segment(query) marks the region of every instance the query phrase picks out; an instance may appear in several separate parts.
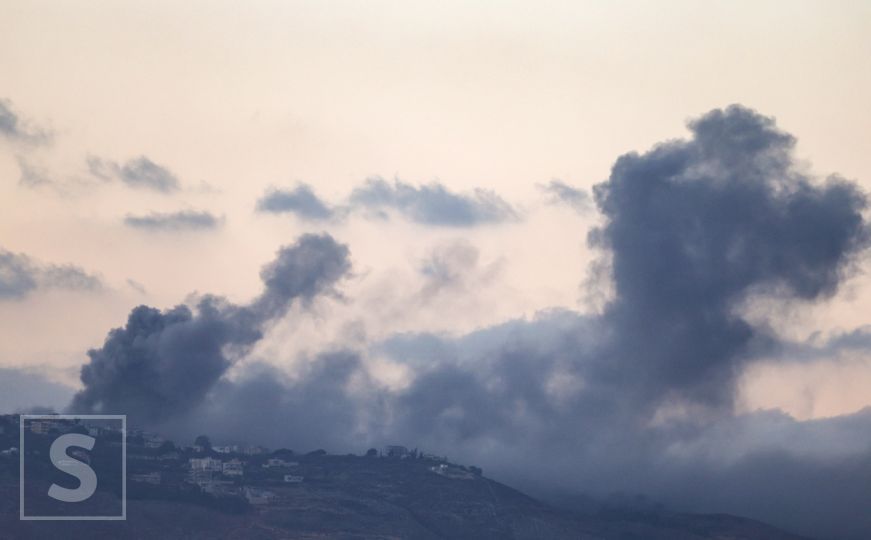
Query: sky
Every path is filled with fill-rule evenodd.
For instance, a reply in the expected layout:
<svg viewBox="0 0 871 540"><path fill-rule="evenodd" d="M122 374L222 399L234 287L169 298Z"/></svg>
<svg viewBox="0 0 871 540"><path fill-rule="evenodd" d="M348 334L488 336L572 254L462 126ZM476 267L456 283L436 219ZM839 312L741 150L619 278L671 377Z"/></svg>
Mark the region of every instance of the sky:
<svg viewBox="0 0 871 540"><path fill-rule="evenodd" d="M871 188L871 39L871 6L865 2L674 2L186 2L4 2L0 31L0 382L6 409L46 406L87 409L115 404L159 426L184 432L186 416L225 417L246 409L264 377L285 381L273 389L288 408L328 394L358 413L324 409L323 416L354 435L343 439L299 418L299 445L350 447L407 436L492 464L504 473L542 448L515 444L518 432L577 420L599 440L617 444L617 426L650 444L633 467L676 453L688 456L672 478L693 478L688 463L711 457L723 433L742 433L716 462L743 463L755 450L789 448L794 458L826 460L867 450L851 429L871 403L870 265L862 234L869 215L860 195ZM138 333L173 336L154 349L155 377L168 383L166 394L126 402L115 394L133 381L100 379ZM594 490L637 489L687 507L688 486L648 475L633 487L581 466L569 482L594 482ZM687 418L711 424L689 440L627 428L642 421L622 409L649 411L643 421L655 426ZM840 510L800 522L787 508L758 516L808 531L831 531ZM205 374L188 402L172 377L179 357ZM662 172L671 167L711 190L664 182L650 199L635 200ZM583 411L600 409L595 384L627 397L587 427ZM526 368L541 374L541 397L507 391ZM743 511L739 486L701 508ZM568 437L558 443L568 457L582 445L591 463L606 452ZM671 349L647 327L659 320L677 344ZM482 399L438 401L461 387ZM829 448L811 447L818 429L831 434ZM721 481L726 469L712 466L696 476ZM589 357L590 370L575 370L575 356ZM452 420L426 439L421 428ZM851 534L871 530L850 516ZM511 417L487 408L495 398ZM669 333L686 324L698 334ZM528 368L513 355L541 361ZM603 472L629 466L609 461ZM469 408L487 412L472 422Z"/></svg>

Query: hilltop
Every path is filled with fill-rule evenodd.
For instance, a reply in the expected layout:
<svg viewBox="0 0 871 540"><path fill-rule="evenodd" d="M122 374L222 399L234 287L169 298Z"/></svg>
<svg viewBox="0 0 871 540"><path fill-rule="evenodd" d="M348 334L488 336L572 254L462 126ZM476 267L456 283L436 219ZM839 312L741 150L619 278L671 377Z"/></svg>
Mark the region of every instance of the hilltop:
<svg viewBox="0 0 871 540"><path fill-rule="evenodd" d="M581 514L553 507L485 476L480 468L450 463L447 459L389 446L386 452L371 450L365 455L330 455L321 450L300 455L286 449L271 451L258 447L180 447L147 433L134 433L128 440L128 519L124 522L23 522L18 519L18 453L8 451L0 456L0 539L41 538L100 539L104 538L163 539L215 538L228 539L342 538L355 539L547 539L800 540L795 536L754 521L726 515L693 515L654 511L639 512L610 507ZM28 452L51 439L51 434L26 432ZM118 486L108 482L95 495L107 501L117 497ZM5 429L0 446L18 441L12 429ZM112 443L113 433L100 433L98 441ZM43 426L39 429L56 430L58 426ZM7 428L16 427L7 416Z"/></svg>

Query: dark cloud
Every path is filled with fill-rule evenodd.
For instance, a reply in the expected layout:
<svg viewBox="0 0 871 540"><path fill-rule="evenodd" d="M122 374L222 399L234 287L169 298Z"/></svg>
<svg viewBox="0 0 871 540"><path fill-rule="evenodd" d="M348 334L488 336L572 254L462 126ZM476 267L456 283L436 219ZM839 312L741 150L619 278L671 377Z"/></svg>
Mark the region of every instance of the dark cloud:
<svg viewBox="0 0 871 540"><path fill-rule="evenodd" d="M15 142L21 142L33 144L41 144L49 141L51 137L50 132L38 127L36 127L25 121L14 111L11 102L4 99L0 99L0 135L9 140Z"/></svg>
<svg viewBox="0 0 871 540"><path fill-rule="evenodd" d="M644 155L628 154L617 159L609 180L595 187L596 201L608 222L590 235L591 243L608 251L611 257L616 298L605 314L621 338L614 344L609 362L601 368L627 385L643 387L655 399L668 391L709 403L729 404L741 366L766 339L765 329L755 328L734 311L738 303L751 295L767 292L812 302L833 295L856 255L868 245L867 225L861 216L867 201L856 185L833 177L821 185L798 173L792 166L793 137L778 130L771 119L734 105L725 110L716 110L690 123L693 139L662 144Z"/></svg>
<svg viewBox="0 0 871 540"><path fill-rule="evenodd" d="M4 250L0 250L0 299L17 299L22 298L38 287L37 278L38 271L26 256L9 252Z"/></svg>
<svg viewBox="0 0 871 540"><path fill-rule="evenodd" d="M111 331L102 347L88 352L89 362L82 367L81 378L85 388L76 395L70 407L72 411L128 414L138 422L155 424L185 413L200 403L208 392L238 357L260 339L263 325L284 313L294 301L308 303L319 294L331 292L335 284L350 268L347 248L327 236L304 235L296 244L281 249L276 259L263 269L264 292L249 306L237 306L217 297L206 296L193 308L183 305L164 311L145 306L138 307L132 311L125 326Z"/></svg>
<svg viewBox="0 0 871 540"><path fill-rule="evenodd" d="M318 221L329 220L336 217L336 211L325 203L315 194L310 186L305 184L301 184L292 190L273 189L263 196L257 203L257 209L262 212L277 213L292 213L303 219Z"/></svg>
<svg viewBox="0 0 871 540"><path fill-rule="evenodd" d="M26 255L13 253L0 248L0 300L21 299L37 289L46 289L55 288L69 290L92 291L99 290L103 287L101 279L86 272L81 268L70 265L46 265L37 263Z"/></svg>
<svg viewBox="0 0 871 540"><path fill-rule="evenodd" d="M585 214L589 212L593 209L593 201L587 192L582 189L573 187L560 180L555 179L540 187L549 197L550 204L563 204L567 205L580 214Z"/></svg>
<svg viewBox="0 0 871 540"><path fill-rule="evenodd" d="M516 221L520 219L518 212L494 192L477 188L470 194L453 193L440 183L435 182L417 187L398 180L391 183L377 177L368 179L362 186L353 190L345 205L330 205L320 199L308 185L302 184L290 191L274 189L266 193L258 202L257 211L275 213L292 213L303 219L314 221L334 220L344 218L350 211L359 210L371 217L388 218L390 211L395 211L407 219L417 223L436 226L469 227L483 224Z"/></svg>
<svg viewBox="0 0 871 540"><path fill-rule="evenodd" d="M297 377L291 378L275 368L262 364L250 365L237 381L221 380L196 410L184 417L171 420L166 427L167 431L184 439L194 432L208 432L213 439L236 443L249 443L254 440L272 447L292 446L297 449L333 448L344 447L351 441L361 446L369 442L371 433L365 427L366 415L376 420L384 411L378 409L377 401L370 392L372 386L361 369L361 360L354 352L335 351L321 354L311 360ZM350 385L355 380L368 391L362 395L349 392ZM368 407L363 415L359 408L364 402Z"/></svg>
<svg viewBox="0 0 871 540"><path fill-rule="evenodd" d="M174 231L197 230L212 230L221 226L223 219L215 216L209 212L185 210L171 213L153 213L141 216L128 215L123 221L127 226L148 231Z"/></svg>
<svg viewBox="0 0 871 540"><path fill-rule="evenodd" d="M177 177L165 167L154 162L146 156L131 159L122 164L102 159L95 156L88 156L87 161L88 170L96 178L108 182L117 180L132 188L140 188L153 190L164 193L171 193L180 189L180 183Z"/></svg>
<svg viewBox="0 0 871 540"><path fill-rule="evenodd" d="M350 196L350 206L376 212L395 210L408 219L415 222L428 225L466 227L490 223L497 223L519 220L519 214L514 208L492 191L479 189L470 194L453 193L440 183L435 182L417 187L396 179L392 184L380 178L369 178L363 186L355 189Z"/></svg>

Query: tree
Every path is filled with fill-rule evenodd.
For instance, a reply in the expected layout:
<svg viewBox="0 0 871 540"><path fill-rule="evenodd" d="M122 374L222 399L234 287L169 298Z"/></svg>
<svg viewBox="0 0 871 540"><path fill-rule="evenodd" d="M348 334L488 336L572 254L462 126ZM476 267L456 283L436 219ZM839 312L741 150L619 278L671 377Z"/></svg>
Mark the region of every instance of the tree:
<svg viewBox="0 0 871 540"><path fill-rule="evenodd" d="M371 448L365 453L366 457L375 457L379 454L378 453L377 449L373 448Z"/></svg>
<svg viewBox="0 0 871 540"><path fill-rule="evenodd" d="M200 435L195 438L194 445L200 447L204 449L211 449L212 445L208 436L204 435Z"/></svg>
<svg viewBox="0 0 871 540"><path fill-rule="evenodd" d="M175 450L175 446L173 442L171 441L166 441L164 442L163 442L159 449L159 451L163 453L168 452L174 451Z"/></svg>

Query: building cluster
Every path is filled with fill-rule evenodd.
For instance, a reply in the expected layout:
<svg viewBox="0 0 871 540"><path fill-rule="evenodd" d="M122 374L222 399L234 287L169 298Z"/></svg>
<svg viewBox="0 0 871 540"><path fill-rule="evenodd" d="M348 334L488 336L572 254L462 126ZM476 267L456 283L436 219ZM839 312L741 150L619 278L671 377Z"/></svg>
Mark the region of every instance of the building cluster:
<svg viewBox="0 0 871 540"><path fill-rule="evenodd" d="M276 498L273 492L251 485L252 481L246 481L247 477L256 477L256 482L266 481L271 483L280 482L291 484L298 484L304 482L304 476L294 471L300 466L298 462L275 457L268 458L263 462L251 459L251 455L234 452L215 452L213 447L213 455L189 458L187 464L188 471L186 481L199 487L203 492L217 496L243 496L251 504L266 504ZM232 454L232 458L223 457Z"/></svg>
<svg viewBox="0 0 871 540"><path fill-rule="evenodd" d="M306 482L306 470L289 450L271 451L265 447L233 445L212 446L206 436L198 437L195 445L181 447L155 433L139 429L132 429L125 433L104 423L47 418L29 419L24 427L31 433L38 436L49 436L74 431L86 433L111 445L119 445L126 439L127 473L132 489L153 494L169 491L181 494L206 494L219 500L223 497L242 499L253 505L269 504L277 499L276 486L301 485ZM481 475L481 469L450 464L446 457L426 453L399 445L389 445L380 450L370 449L365 456L394 460L426 460L430 471L446 478L467 480ZM8 458L6 463L17 462L20 419L17 415L0 415L0 459ZM305 459L315 458L326 455L326 451L318 450L307 455ZM90 457L85 454L77 458L86 461Z"/></svg>

